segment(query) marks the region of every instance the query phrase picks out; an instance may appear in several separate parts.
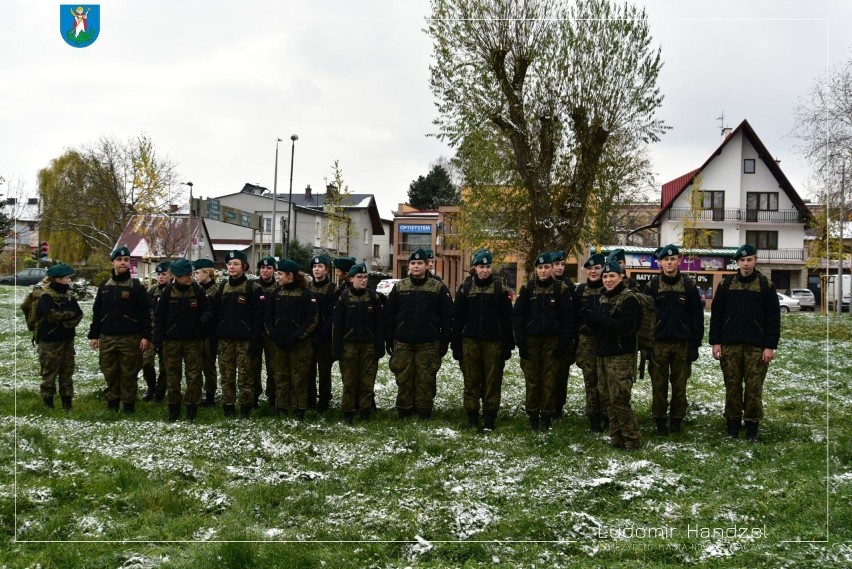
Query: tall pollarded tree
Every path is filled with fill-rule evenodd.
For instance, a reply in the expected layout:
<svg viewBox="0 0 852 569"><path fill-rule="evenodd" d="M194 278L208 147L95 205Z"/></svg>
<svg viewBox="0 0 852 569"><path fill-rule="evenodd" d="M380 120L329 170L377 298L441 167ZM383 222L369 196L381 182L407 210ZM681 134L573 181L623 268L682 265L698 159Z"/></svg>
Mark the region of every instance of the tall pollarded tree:
<svg viewBox="0 0 852 569"><path fill-rule="evenodd" d="M660 49L654 49L645 11L602 0L434 0L426 31L434 41L430 84L436 99L438 136L457 149L457 160L464 175L463 214L466 232L469 219L507 228L505 234L525 256L528 269L539 250L559 248L576 249L596 235L625 184L648 178L648 162L637 148L658 140L667 127L655 115L663 100L656 82L662 65Z"/></svg>

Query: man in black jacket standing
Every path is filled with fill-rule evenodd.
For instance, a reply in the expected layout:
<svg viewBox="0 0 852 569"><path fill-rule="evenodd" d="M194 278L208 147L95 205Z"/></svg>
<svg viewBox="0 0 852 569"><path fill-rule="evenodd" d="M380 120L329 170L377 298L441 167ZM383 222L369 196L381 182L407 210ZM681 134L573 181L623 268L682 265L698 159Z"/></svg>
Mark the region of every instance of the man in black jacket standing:
<svg viewBox="0 0 852 569"><path fill-rule="evenodd" d="M691 364L698 359L698 349L703 339L704 327L704 314L698 289L692 279L681 274L679 269L680 255L678 247L671 244L660 248L655 253L661 272L660 276L654 276L646 286L645 293L655 300L656 312L655 343L649 369L652 388L652 415L655 419L657 435L678 433L687 408L686 386L691 373ZM671 387L671 402L668 398L669 383Z"/></svg>
<svg viewBox="0 0 852 569"><path fill-rule="evenodd" d="M780 338L780 308L775 287L768 278L755 269L758 251L752 245L744 244L738 248L733 257L738 266L737 274L724 278L718 286L712 303L709 342L712 346L713 357L720 361L726 389L726 399L724 415L727 420L728 437L737 438L744 418L747 439L752 442L757 441L759 423L763 418L762 388L769 365L772 360Z"/></svg>

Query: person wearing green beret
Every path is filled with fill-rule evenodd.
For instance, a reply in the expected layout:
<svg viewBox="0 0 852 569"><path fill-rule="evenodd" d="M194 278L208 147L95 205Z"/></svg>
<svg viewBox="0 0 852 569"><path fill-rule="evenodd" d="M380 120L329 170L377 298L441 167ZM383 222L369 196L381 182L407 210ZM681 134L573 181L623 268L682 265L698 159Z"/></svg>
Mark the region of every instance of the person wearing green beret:
<svg viewBox="0 0 852 569"><path fill-rule="evenodd" d="M590 256L583 266L587 280L576 287L573 298L577 336L576 364L583 372L585 396L585 412L590 424L590 432L601 433L608 425L608 411L605 406L607 399L602 397L597 368L596 341L596 332L593 326L586 318L587 314L598 311L603 287L602 274L606 261L604 254L597 253Z"/></svg>
<svg viewBox="0 0 852 569"><path fill-rule="evenodd" d="M645 293L654 300L656 311L653 354L648 361L652 392L652 416L655 420L657 435L679 434L687 408L686 388L691 372L692 363L698 359L698 350L704 336L704 313L698 289L694 281L680 272L680 251L676 245L671 244L658 248L655 254L661 273L651 278L645 288ZM669 401L669 388L671 388L671 398Z"/></svg>
<svg viewBox="0 0 852 569"><path fill-rule="evenodd" d="M332 334L333 314L334 306L341 291L336 283L330 279L331 261L326 255L315 255L310 262L310 267L313 279L307 286L307 290L312 293L317 300L318 307L319 323L312 335L313 358L308 370L307 378L308 398L308 408L314 408L319 412L327 412L332 396ZM351 278L347 273L347 279ZM351 271L352 266L347 272Z"/></svg>
<svg viewBox="0 0 852 569"><path fill-rule="evenodd" d="M335 270L335 279L338 285L337 291L338 295L343 291L350 281L349 273L348 272L357 261L352 257L343 257L334 259L333 263Z"/></svg>
<svg viewBox="0 0 852 569"><path fill-rule="evenodd" d="M565 357L572 342L575 330L573 304L568 286L552 277L552 254L543 251L535 259L535 277L522 285L513 309L512 321L515 340L518 348L526 386L525 407L532 430L549 430L556 411L556 390L558 362Z"/></svg>
<svg viewBox="0 0 852 569"><path fill-rule="evenodd" d="M756 268L758 256L756 248L748 243L738 248L733 257L738 266L736 274L724 277L718 286L712 301L709 337L713 357L720 362L726 390L724 416L727 422L727 435L732 438L738 438L744 420L747 440L757 442L759 423L764 419L763 400L763 385L780 338L780 307L774 284Z"/></svg>
<svg viewBox="0 0 852 569"><path fill-rule="evenodd" d="M191 423L195 420L202 395L203 344L206 330L212 321L211 302L202 287L192 279L193 268L191 262L186 259L179 259L171 263L170 269L175 281L167 285L160 295L155 309L153 341L162 351L162 359L166 368L167 388L168 422L174 422L180 417L182 404L186 404L187 418ZM186 387L185 393L181 393L182 377L185 373Z"/></svg>
<svg viewBox="0 0 852 569"><path fill-rule="evenodd" d="M474 275L466 278L456 292L454 306L452 346L453 357L458 361L464 378L463 406L468 418L468 428L478 429L481 400L484 431L493 431L501 400L503 375L505 362L510 358L514 345L512 326L512 305L507 291L492 273L493 257L489 251L479 251L473 257Z"/></svg>
<svg viewBox="0 0 852 569"><path fill-rule="evenodd" d="M425 250L417 249L409 255L408 276L395 284L385 304L386 323L385 334L386 351L390 354L389 369L395 375L398 388L396 407L399 418L404 419L416 413L421 420L427 420L431 417L436 393L436 377L441 365L442 359L449 349L452 331L453 303L447 287L438 280L427 275L427 255Z"/></svg>
<svg viewBox="0 0 852 569"><path fill-rule="evenodd" d="M246 273L249 267L246 254L238 250L230 250L225 256L228 276L219 286L213 300L214 325L217 342L217 354L222 392L223 413L225 417L235 417L235 405L239 402L241 418L249 418L255 403L254 384L252 375L253 363L260 358L262 351L262 339L264 319L264 307L261 288L253 280L249 280Z"/></svg>
<svg viewBox="0 0 852 569"><path fill-rule="evenodd" d="M554 419L559 419L563 416L564 410L564 406L567 400L567 388L570 372L570 366L575 362L576 354L576 335L568 348L565 356L559 359L557 366L556 384L554 396L556 400L555 405ZM570 296L573 298L576 286L570 277L565 271L566 252L561 250L551 252L553 263L553 278L564 283L568 286Z"/></svg>
<svg viewBox="0 0 852 569"><path fill-rule="evenodd" d="M104 395L108 409L117 411L123 402L125 414L135 412L138 384L137 376L142 367L143 353L149 350L152 336L151 315L151 302L143 286L137 278L132 278L130 270L130 250L123 246L115 249L111 255L113 268L110 278L100 286L94 300L92 321L88 334L91 348L99 352L99 367L106 380Z"/></svg>
<svg viewBox="0 0 852 569"><path fill-rule="evenodd" d="M626 270L626 254L624 249L620 248L616 248L607 255L606 260L607 263L613 261L618 263L622 270L622 278L624 278L626 282L626 286L631 290L636 292L640 292L642 288L634 278L627 275Z"/></svg>
<svg viewBox="0 0 852 569"><path fill-rule="evenodd" d="M74 395L73 375L75 366L74 340L77 328L84 315L76 300L68 293L74 272L68 265L60 263L49 268L47 272L49 283L38 300L35 309L37 320L35 336L40 367L41 382L40 391L44 404L49 408L53 408L57 379L63 409L70 412Z"/></svg>
<svg viewBox="0 0 852 569"><path fill-rule="evenodd" d="M142 373L148 389L142 399L146 401L155 400L156 403L160 403L164 400L167 388L167 376L161 347L156 347L143 353L143 362ZM161 294L172 281L173 277L170 271L170 261L163 261L155 266L156 282L148 288L148 294L150 299L152 319ZM156 364L159 359L159 365Z"/></svg>
<svg viewBox="0 0 852 569"><path fill-rule="evenodd" d="M258 408L261 395L265 393L267 397L267 404L275 410L275 390L273 369L274 344L265 329L262 334L262 352L257 358L253 358L251 364L251 372L253 384L254 396L253 408ZM276 259L271 256L264 256L257 262L258 279L254 282L260 289L260 302L265 305L262 309L265 314L267 303L278 286L276 278ZM266 375L265 390L262 379L264 364L266 369Z"/></svg>
<svg viewBox="0 0 852 569"><path fill-rule="evenodd" d="M215 400L218 384L216 365L216 354L217 350L215 333L207 326L202 348L203 356L204 397L201 403L201 407L211 407L215 405ZM200 259L192 262L195 269L195 280L201 286L211 303L217 292L218 271L215 270L213 262L208 259Z"/></svg>

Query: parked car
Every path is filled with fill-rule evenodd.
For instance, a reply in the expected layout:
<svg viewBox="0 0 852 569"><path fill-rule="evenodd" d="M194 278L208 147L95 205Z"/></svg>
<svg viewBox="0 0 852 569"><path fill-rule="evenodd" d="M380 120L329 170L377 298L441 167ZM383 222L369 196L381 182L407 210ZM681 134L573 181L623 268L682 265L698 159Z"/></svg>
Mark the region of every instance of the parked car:
<svg viewBox="0 0 852 569"><path fill-rule="evenodd" d="M402 279L385 279L379 282L376 287L376 292L386 297L389 295L395 284Z"/></svg>
<svg viewBox="0 0 852 569"><path fill-rule="evenodd" d="M798 299L802 311L803 310L815 311L815 297L812 291L808 289L792 289L790 296L795 299Z"/></svg>
<svg viewBox="0 0 852 569"><path fill-rule="evenodd" d="M13 275L4 276L0 277L0 284L11 285L34 285L42 281L46 275L47 270L43 268L30 268L28 269L24 269Z"/></svg>
<svg viewBox="0 0 852 569"><path fill-rule="evenodd" d="M786 313L793 312L801 310L799 300L786 295L785 294L777 293L779 301L780 309L781 313Z"/></svg>

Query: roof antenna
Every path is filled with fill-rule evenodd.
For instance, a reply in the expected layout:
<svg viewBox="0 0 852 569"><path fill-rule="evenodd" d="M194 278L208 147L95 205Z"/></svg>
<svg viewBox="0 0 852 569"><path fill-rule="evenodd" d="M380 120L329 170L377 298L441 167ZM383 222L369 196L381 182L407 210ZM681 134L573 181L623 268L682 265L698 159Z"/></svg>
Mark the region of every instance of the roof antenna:
<svg viewBox="0 0 852 569"><path fill-rule="evenodd" d="M722 111L719 117L715 119L719 121L720 127L720 133L723 138L727 136L731 131L730 127L725 125L724 115L724 111Z"/></svg>

